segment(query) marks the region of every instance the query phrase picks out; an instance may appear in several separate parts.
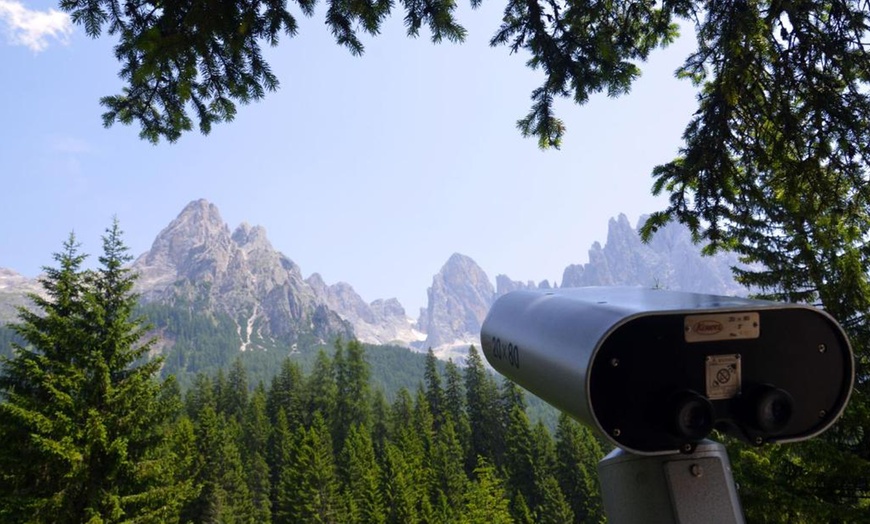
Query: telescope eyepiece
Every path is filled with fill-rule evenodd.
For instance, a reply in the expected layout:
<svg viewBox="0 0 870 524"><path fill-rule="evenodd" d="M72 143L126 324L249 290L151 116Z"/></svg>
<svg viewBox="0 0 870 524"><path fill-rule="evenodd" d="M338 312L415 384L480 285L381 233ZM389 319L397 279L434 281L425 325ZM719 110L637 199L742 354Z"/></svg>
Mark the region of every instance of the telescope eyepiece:
<svg viewBox="0 0 870 524"><path fill-rule="evenodd" d="M769 434L777 434L786 428L791 421L794 413L794 401L791 395L785 390L769 385L765 385L760 387L755 394L752 402L753 410L753 418L758 429Z"/></svg>
<svg viewBox="0 0 870 524"><path fill-rule="evenodd" d="M677 437L695 441L699 441L705 438L712 432L715 421L715 413L710 400L692 391L685 391L676 395L673 405L673 429Z"/></svg>

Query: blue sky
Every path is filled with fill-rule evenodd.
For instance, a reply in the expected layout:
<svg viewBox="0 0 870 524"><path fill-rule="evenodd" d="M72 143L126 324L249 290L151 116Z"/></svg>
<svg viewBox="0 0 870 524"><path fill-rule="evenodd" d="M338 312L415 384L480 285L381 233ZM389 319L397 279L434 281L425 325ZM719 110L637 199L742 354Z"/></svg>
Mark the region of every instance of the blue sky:
<svg viewBox="0 0 870 524"><path fill-rule="evenodd" d="M102 128L98 98L120 91L112 37L91 40L46 1L0 0L0 60L5 70L0 107L0 266L34 277L73 229L88 253L98 253L100 234L116 214L137 257L190 200L205 198L217 205L231 229L243 221L264 226L273 245L300 265L305 276L318 271L328 283L347 281L368 301L397 296L412 317L424 304L432 277L454 251L473 257L492 278L501 272L516 280L559 281L565 265L585 262L592 241L605 241L608 219L623 211L634 223L640 214L663 208L666 200L650 196L651 168L676 156L680 137L696 105L693 86L673 79L673 72L691 50L693 35L653 55L629 95L614 100L597 94L584 107L561 102L559 112L569 129L560 151L540 151L535 140L522 138L514 125L529 110L529 95L542 77L525 66L526 57L487 45L501 18L502 3L487 2L475 12L462 5L459 18L470 34L465 44L431 44L426 33L414 41L405 37L400 14L387 21L381 36L365 39L366 52L360 59L334 44L322 16L301 20L299 35L266 52L282 87L261 102L240 108L236 121L215 127L210 135L188 134L175 143L154 146L139 139L137 126Z"/></svg>

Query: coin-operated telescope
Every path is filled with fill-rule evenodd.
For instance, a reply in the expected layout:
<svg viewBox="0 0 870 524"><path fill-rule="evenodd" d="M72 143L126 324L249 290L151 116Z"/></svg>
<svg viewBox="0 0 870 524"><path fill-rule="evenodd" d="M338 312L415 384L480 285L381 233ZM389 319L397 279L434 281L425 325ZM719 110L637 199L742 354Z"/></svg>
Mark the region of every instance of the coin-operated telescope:
<svg viewBox="0 0 870 524"><path fill-rule="evenodd" d="M605 508L613 522L716 522L710 512L719 495L732 499L730 516L720 522L743 522L724 447L704 439L715 429L756 445L809 439L827 429L841 415L851 392L854 375L853 355L847 338L837 322L823 311L802 305L650 289L604 287L511 292L496 300L481 328L482 351L493 368L542 399L602 434L625 452L612 454L599 465ZM649 490L625 480L633 478L667 486L661 497L662 508L653 507ZM640 506L630 508L632 497Z"/></svg>

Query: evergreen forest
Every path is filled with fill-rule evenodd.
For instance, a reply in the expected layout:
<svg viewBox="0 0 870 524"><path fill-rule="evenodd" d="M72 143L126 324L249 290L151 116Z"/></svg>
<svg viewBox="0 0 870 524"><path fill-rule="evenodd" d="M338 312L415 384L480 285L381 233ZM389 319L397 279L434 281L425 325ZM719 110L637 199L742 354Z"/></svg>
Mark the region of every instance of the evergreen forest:
<svg viewBox="0 0 870 524"><path fill-rule="evenodd" d="M179 522L190 523L576 523L605 521L595 469L607 446L580 424L543 407L514 384L490 374L475 346L470 347L463 366L397 348L369 347L350 339L316 351L239 353L237 343L221 335L220 323L193 316L182 322L171 311L141 308L132 290L136 277L127 267L130 258L116 221L106 232L97 269L86 269L75 237L71 234L41 280L45 294L30 296L34 309L19 309L19 320L0 331L0 520L4 522L61 523ZM801 445L799 456L794 445L755 447L727 443L747 520L754 522L863 522L869 514L862 472L863 465L838 449L837 439L816 439ZM175 347L163 353L157 335L174 323ZM151 311L160 323L159 330L145 318ZM203 333L206 344L193 342Z"/></svg>
<svg viewBox="0 0 870 524"><path fill-rule="evenodd" d="M586 522L603 520L594 469L602 454L601 444L579 425L563 416L547 425L541 417L531 423L524 393L509 381L498 382L485 368L477 349L470 347L465 367L396 348L369 348L355 341L336 341L332 349L283 356L270 375L255 358L232 358L217 323L194 318L177 325L176 346L164 356L154 349L159 341L132 291L135 276L125 267L130 258L116 222L105 234L98 270L85 270L75 237L71 235L42 279L45 296L32 295L34 310L20 309L18 321L0 331L3 358L0 373L0 436L6 444L0 451L0 522L147 522L390 522ZM206 358L208 342L219 349ZM372 366L385 378L373 381ZM191 342L200 333L207 344ZM185 379L184 388L170 369ZM172 319L157 318L165 328Z"/></svg>

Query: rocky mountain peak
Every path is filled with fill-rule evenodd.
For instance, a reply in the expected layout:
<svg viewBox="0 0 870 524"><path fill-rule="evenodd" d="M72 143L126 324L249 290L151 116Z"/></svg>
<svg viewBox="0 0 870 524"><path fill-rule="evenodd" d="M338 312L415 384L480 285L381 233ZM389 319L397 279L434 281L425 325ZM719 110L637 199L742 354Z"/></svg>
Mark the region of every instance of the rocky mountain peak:
<svg viewBox="0 0 870 524"><path fill-rule="evenodd" d="M607 240L605 245L595 242L590 249L588 264L569 265L563 273L562 287L600 286L642 286L725 295L737 295L746 294L746 290L734 281L731 268L740 264L736 255L724 253L713 257L701 256L699 247L692 242L691 234L685 226L673 222L660 229L646 245L640 240L639 230L647 218L642 216L633 228L626 216L622 215L609 221Z"/></svg>
<svg viewBox="0 0 870 524"><path fill-rule="evenodd" d="M471 333L476 337L484 318L495 297L495 290L487 275L474 260L467 256L455 252L434 277L432 285L428 290L428 305L422 312L417 326L428 335L424 345L432 348L459 341L464 343Z"/></svg>
<svg viewBox="0 0 870 524"><path fill-rule="evenodd" d="M139 287L149 299L153 291L162 289L171 284L182 274L195 278L208 278L211 273L224 273L229 262L232 243L228 226L224 223L216 206L205 200L201 199L189 203L175 219L157 235L151 249L137 259L133 266L140 272Z"/></svg>
<svg viewBox="0 0 870 524"><path fill-rule="evenodd" d="M44 294L44 291L38 279L26 277L10 269L0 268L0 325L17 320L18 316L17 308L20 306L26 306L30 304L30 300L26 297L29 293Z"/></svg>
<svg viewBox="0 0 870 524"><path fill-rule="evenodd" d="M231 234L228 225L224 223L216 206L202 199L190 203L158 236L151 249L136 260L132 268L140 273L138 289L145 300L178 301L193 303L225 313L237 321L241 348L252 347L251 334L293 341L304 333L327 339L337 335L351 337L352 329L321 302L305 282L297 265L272 247L264 228L243 223Z"/></svg>
<svg viewBox="0 0 870 524"><path fill-rule="evenodd" d="M29 291L35 290L38 286L36 279L30 279L10 269L0 268L0 291L15 291L21 289L25 289Z"/></svg>
<svg viewBox="0 0 870 524"><path fill-rule="evenodd" d="M349 283L339 282L330 286L325 283L321 275L314 273L305 280L319 299L325 301L328 307L338 313L341 318L354 326L355 335L360 341L370 343L390 343L407 344L426 338L420 333L415 331L403 308L396 298L378 299L368 305Z"/></svg>
<svg viewBox="0 0 870 524"><path fill-rule="evenodd" d="M245 221L236 228L232 235L232 240L239 246L249 251L257 249L267 251L273 250L272 246L267 237L265 228L261 226L252 226Z"/></svg>
<svg viewBox="0 0 870 524"><path fill-rule="evenodd" d="M192 247L200 245L219 245L226 246L229 239L229 228L223 220L217 207L204 199L200 199L189 203L181 212L156 238L149 253L156 254L166 253L175 261L188 254Z"/></svg>

